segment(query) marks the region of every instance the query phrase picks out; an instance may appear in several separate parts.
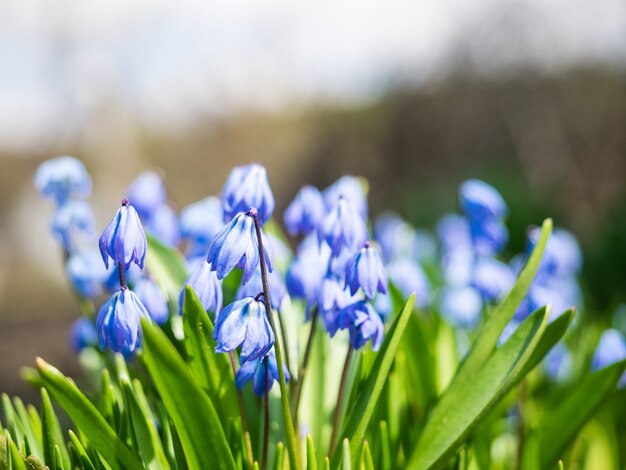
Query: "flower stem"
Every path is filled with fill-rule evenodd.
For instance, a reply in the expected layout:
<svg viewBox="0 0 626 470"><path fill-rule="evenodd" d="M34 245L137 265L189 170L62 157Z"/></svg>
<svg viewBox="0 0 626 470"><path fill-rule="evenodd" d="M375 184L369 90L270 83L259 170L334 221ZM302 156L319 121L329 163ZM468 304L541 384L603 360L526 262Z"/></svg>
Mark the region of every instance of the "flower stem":
<svg viewBox="0 0 626 470"><path fill-rule="evenodd" d="M298 379L294 386L292 402L292 414L296 423L300 399L302 394L304 377L306 373L315 334L318 316L318 308L316 305L312 310L310 333L309 334L306 345L302 364L298 372Z"/></svg>
<svg viewBox="0 0 626 470"><path fill-rule="evenodd" d="M254 221L259 251L262 282L264 293L264 300L266 307L267 314L275 339L275 350L278 367L279 381L281 397L282 410L290 464L291 468L299 470L300 466L297 449L297 442L290 410L284 370L283 365L283 352L280 344L277 326L271 307L267 276L267 271L260 224L258 220L258 215L256 209L252 214Z"/></svg>
<svg viewBox="0 0 626 470"><path fill-rule="evenodd" d="M267 460L269 441L270 408L269 407L269 368L267 355L264 360L265 376L265 383L264 406L264 422L263 439L262 462L262 469L265 470L267 469Z"/></svg>
<svg viewBox="0 0 626 470"><path fill-rule="evenodd" d="M254 464L254 459L251 440L248 421L242 394L241 391L237 390L237 394L238 404L242 421L246 454L246 463L248 469L252 469ZM234 352L229 353L230 360L234 375L237 373L237 364Z"/></svg>
<svg viewBox="0 0 626 470"><path fill-rule="evenodd" d="M121 262L118 262L118 267L119 277L120 287L122 290L127 288L125 280L124 271L124 270L123 266Z"/></svg>
<svg viewBox="0 0 626 470"><path fill-rule="evenodd" d="M333 416L333 423L332 438L331 436L329 455L332 456L336 446L336 441L338 436L341 413L343 405L346 383L347 385L347 377L352 355L354 349L350 343L347 353L343 369L338 393L337 402Z"/></svg>

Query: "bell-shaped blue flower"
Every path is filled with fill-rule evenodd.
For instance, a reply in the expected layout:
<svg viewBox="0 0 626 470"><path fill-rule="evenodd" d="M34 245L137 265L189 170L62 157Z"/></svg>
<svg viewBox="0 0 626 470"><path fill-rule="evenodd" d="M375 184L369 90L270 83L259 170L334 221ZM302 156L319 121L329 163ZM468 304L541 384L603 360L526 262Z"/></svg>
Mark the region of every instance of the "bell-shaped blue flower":
<svg viewBox="0 0 626 470"><path fill-rule="evenodd" d="M224 226L222 205L220 199L216 197L209 196L182 209L179 217L181 238L189 244L187 251L187 257L192 258L206 255L214 238Z"/></svg>
<svg viewBox="0 0 626 470"><path fill-rule="evenodd" d="M274 210L275 204L275 200L268 181L266 170L263 166L257 163L253 163L248 165L235 167L231 172L227 179L222 191L222 200L224 215L224 222L229 222L238 212L248 212L251 208L255 208L258 212L259 220L263 225L271 216Z"/></svg>
<svg viewBox="0 0 626 470"><path fill-rule="evenodd" d="M349 329L350 341L353 348L358 349L362 347L370 340L373 351L378 351L382 343L384 332L384 326L380 317L371 305L365 301L362 300L351 304L342 309L338 317L338 324L341 329Z"/></svg>
<svg viewBox="0 0 626 470"><path fill-rule="evenodd" d="M127 199L131 201L137 212L144 222L150 219L153 215L166 201L166 191L163 182L162 174L153 170L149 170L141 173L130 185L127 192Z"/></svg>
<svg viewBox="0 0 626 470"><path fill-rule="evenodd" d="M344 248L353 252L363 246L368 239L368 232L364 221L352 204L345 198L340 198L335 206L323 219L318 230L318 235L320 242L324 241L330 246L331 250L332 256L338 256Z"/></svg>
<svg viewBox="0 0 626 470"><path fill-rule="evenodd" d="M408 257L413 256L415 240L415 230L395 213L387 212L379 216L376 220L374 227L375 238L381 248L384 259L388 262L395 258Z"/></svg>
<svg viewBox="0 0 626 470"><path fill-rule="evenodd" d="M163 325L167 320L169 316L168 302L166 296L153 280L143 278L136 282L133 288L137 297L146 309L153 321L159 325Z"/></svg>
<svg viewBox="0 0 626 470"><path fill-rule="evenodd" d="M150 219L145 219L145 229L163 243L171 247L176 247L180 240L180 228L177 214L172 207L166 204L164 204L155 209Z"/></svg>
<svg viewBox="0 0 626 470"><path fill-rule="evenodd" d="M151 318L143 305L132 291L124 288L117 291L103 304L98 313L96 324L101 351L107 346L116 352L120 352L126 355L131 354L136 348L141 346L142 340L142 334L140 322L140 317Z"/></svg>
<svg viewBox="0 0 626 470"><path fill-rule="evenodd" d="M84 166L78 159L68 156L62 156L47 161L41 164L36 171L34 178L34 184L39 193L43 196L55 199L57 203L62 203L71 197L85 197L90 194L92 185L91 179Z"/></svg>
<svg viewBox="0 0 626 470"><path fill-rule="evenodd" d="M315 230L327 211L323 196L318 189L310 185L306 185L299 190L296 196L284 212L284 222L290 235L295 236L299 234L307 234Z"/></svg>
<svg viewBox="0 0 626 470"><path fill-rule="evenodd" d="M259 251L253 216L253 212L244 213L240 211L216 236L209 250L208 261L220 280L229 274L236 266L243 270L242 284L246 284L251 278L260 263ZM265 259L270 273L273 269L273 250L265 234L261 231Z"/></svg>
<svg viewBox="0 0 626 470"><path fill-rule="evenodd" d="M75 200L66 200L57 207L53 216L51 227L51 231L54 237L59 241L66 253L72 253L76 248L78 244L78 240L80 236L89 239L95 236L95 219L93 213L89 204L83 201Z"/></svg>
<svg viewBox="0 0 626 470"><path fill-rule="evenodd" d="M241 345L240 364L255 359L264 357L274 345L275 338L267 317L265 303L253 297L248 297L229 304L218 314L213 333L213 337L217 344L214 352L231 352Z"/></svg>
<svg viewBox="0 0 626 470"><path fill-rule="evenodd" d="M515 277L511 268L507 265L493 258L487 257L481 257L475 261L472 276L472 286L477 289L485 301L490 302L502 299L512 287L515 281Z"/></svg>
<svg viewBox="0 0 626 470"><path fill-rule="evenodd" d="M388 281L385 269L378 253L370 243L366 242L365 246L356 253L347 263L345 267L345 278L346 286L350 288L352 296L361 288L367 299L373 299L378 291L379 292L386 295Z"/></svg>
<svg viewBox="0 0 626 470"><path fill-rule="evenodd" d="M555 276L566 277L572 277L577 275L582 266L582 255L581 250L575 237L569 231L559 228L555 228L548 240L544 254L542 259L537 277L542 278L547 278ZM540 234L540 229L535 227L529 231L528 237L527 256L531 253L535 246Z"/></svg>
<svg viewBox="0 0 626 470"><path fill-rule="evenodd" d="M466 180L461 186L459 193L460 205L466 215L470 220L501 219L507 215L507 207L505 201L496 189L483 181L476 179Z"/></svg>
<svg viewBox="0 0 626 470"><path fill-rule="evenodd" d="M124 199L121 206L112 220L104 230L99 241L99 246L102 257L107 269L109 265L109 257L116 263L121 263L124 269L128 269L133 262L143 269L145 259L147 243L145 233L136 210L129 204L128 200Z"/></svg>
<svg viewBox="0 0 626 470"><path fill-rule="evenodd" d="M247 362L242 365L237 372L235 379L235 383L238 390L242 390L246 383L252 380L252 388L254 393L259 396L264 396L267 391L271 390L273 383L279 381L279 373L274 348L263 358L258 358ZM285 375L285 379L288 383L290 379L290 374L283 363L283 370Z"/></svg>
<svg viewBox="0 0 626 470"><path fill-rule="evenodd" d="M360 299L350 294L349 289L345 289L343 279L331 272L324 277L320 285L317 302L319 313L330 336L333 337L339 327L338 320L340 311L349 304Z"/></svg>
<svg viewBox="0 0 626 470"><path fill-rule="evenodd" d="M70 343L74 351L77 353L88 347L95 347L98 343L98 335L95 326L90 318L82 317L75 321L72 325L70 333Z"/></svg>
<svg viewBox="0 0 626 470"><path fill-rule="evenodd" d="M415 306L423 308L428 305L430 298L430 284L426 275L420 266L416 262L409 259L404 258L395 260L386 266L389 277L394 284L400 291L405 298L411 295L411 293L415 293Z"/></svg>
<svg viewBox="0 0 626 470"><path fill-rule="evenodd" d="M456 214L447 214L438 221L436 232L442 246L444 253L453 252L458 250L467 251L471 250L472 243L469 223L466 218Z"/></svg>
<svg viewBox="0 0 626 470"><path fill-rule="evenodd" d="M477 254L484 256L492 256L500 252L505 247L509 237L508 230L504 224L500 220L492 219L485 219L487 220L470 221L470 231L473 247Z"/></svg>
<svg viewBox="0 0 626 470"><path fill-rule="evenodd" d="M479 322L482 309L482 301L480 293L475 289L466 285L465 287L447 287L442 290L440 303L440 310L443 317L452 325L457 328L470 329L474 328Z"/></svg>
<svg viewBox="0 0 626 470"><path fill-rule="evenodd" d="M102 263L100 255L96 249L87 249L75 252L70 256L66 264L66 273L78 295L85 298L93 299L102 293L105 282L109 275Z"/></svg>
<svg viewBox="0 0 626 470"><path fill-rule="evenodd" d="M216 274L211 268L210 264L203 258L194 262L191 272L184 285L190 285L198 297L204 309L218 314L222 307L223 295L221 283ZM182 316L183 310L185 287L182 288L179 298L179 312Z"/></svg>
<svg viewBox="0 0 626 470"><path fill-rule="evenodd" d="M327 209L332 210L337 204L342 197L350 202L364 220L366 220L368 215L368 207L366 189L366 182L352 175L344 175L323 191L323 194Z"/></svg>
<svg viewBox="0 0 626 470"><path fill-rule="evenodd" d="M319 244L315 235L311 234L302 241L298 249L297 255L288 269L286 275L286 284L289 295L293 298L300 298L306 300L309 307L317 302L318 291L323 278L328 270L328 265L330 257L330 248L325 244Z"/></svg>
<svg viewBox="0 0 626 470"><path fill-rule="evenodd" d="M270 302L273 309L280 311L283 301L287 295L287 290L280 273L275 268L272 273L268 273L268 283ZM235 295L235 299L242 299L246 297L254 297L263 291L261 271L258 268L250 281L246 284L239 287Z"/></svg>

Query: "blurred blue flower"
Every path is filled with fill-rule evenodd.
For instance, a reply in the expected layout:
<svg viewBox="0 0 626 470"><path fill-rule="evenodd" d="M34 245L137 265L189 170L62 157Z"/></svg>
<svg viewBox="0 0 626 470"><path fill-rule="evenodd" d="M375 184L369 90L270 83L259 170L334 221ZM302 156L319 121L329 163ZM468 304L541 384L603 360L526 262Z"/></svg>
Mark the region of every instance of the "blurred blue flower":
<svg viewBox="0 0 626 470"><path fill-rule="evenodd" d="M436 240L433 234L428 230L417 228L414 232L413 256L419 263L431 263L435 261L438 249Z"/></svg>
<svg viewBox="0 0 626 470"><path fill-rule="evenodd" d="M93 213L89 204L83 201L73 200L66 200L56 208L51 225L51 231L53 235L59 242L67 253L73 252L76 248L78 244L78 238L80 234L87 239L92 238L95 234L95 219Z"/></svg>
<svg viewBox="0 0 626 470"><path fill-rule="evenodd" d="M366 190L362 181L357 177L350 175L344 175L323 191L323 195L327 210L332 210L337 204L341 198L347 199L360 215L362 219L366 220L368 216L368 207Z"/></svg>
<svg viewBox="0 0 626 470"><path fill-rule="evenodd" d="M177 214L176 213L173 208L166 204L163 204L154 210L151 217L148 219L144 219L145 229L163 243L171 247L176 247L180 241L180 228ZM206 252L202 254L206 256Z"/></svg>
<svg viewBox="0 0 626 470"><path fill-rule="evenodd" d="M515 281L515 276L512 270L507 264L490 257L480 257L475 262L472 274L472 286L476 288L486 302L490 302L500 300L505 296L512 287Z"/></svg>
<svg viewBox="0 0 626 470"><path fill-rule="evenodd" d="M131 354L136 348L141 346L142 336L140 321L140 317L151 318L143 305L132 291L124 288L117 291L103 304L98 313L96 324L100 345L100 349L104 351L105 346L110 347L113 351L122 353L126 355Z"/></svg>
<svg viewBox="0 0 626 470"><path fill-rule="evenodd" d="M211 196L189 205L182 210L179 217L181 238L189 243L187 255L190 258L207 255L210 245L214 238L224 225L223 220L223 212L220 199L216 197Z"/></svg>
<svg viewBox="0 0 626 470"><path fill-rule="evenodd" d="M207 311L212 311L218 314L222 307L223 295L221 283L216 274L211 268L210 264L203 257L194 262L189 276L185 282L179 297L179 315L183 313L185 286L187 285L191 286L198 297L203 307Z"/></svg>
<svg viewBox="0 0 626 470"><path fill-rule="evenodd" d="M347 263L345 267L345 277L346 287L349 287L352 296L361 288L367 299L373 299L378 291L383 294L387 294L387 285L388 283L387 274L379 255L375 248L367 241L365 246L358 251Z"/></svg>
<svg viewBox="0 0 626 470"><path fill-rule="evenodd" d="M351 302L355 300L350 294L349 290L344 287L344 282L342 278L329 272L322 280L319 289L317 303L320 315L324 323L326 329L332 338L339 327L338 322L338 316L340 311Z"/></svg>
<svg viewBox="0 0 626 470"><path fill-rule="evenodd" d="M404 258L395 260L387 265L387 272L391 280L406 299L413 291L416 295L415 300L415 306L421 308L428 305L430 298L430 284L425 274L421 268L416 262L409 259Z"/></svg>
<svg viewBox="0 0 626 470"><path fill-rule="evenodd" d="M387 212L380 215L376 220L374 227L375 240L379 243L384 259L388 262L397 257L412 257L414 253L415 241L415 230L407 223L396 214L392 212Z"/></svg>
<svg viewBox="0 0 626 470"><path fill-rule="evenodd" d="M145 233L136 210L129 204L128 200L124 199L121 206L112 220L104 230L99 241L99 246L102 257L107 269L109 265L109 257L116 263L121 263L124 269L128 269L133 262L143 269L145 259L147 243Z"/></svg>
<svg viewBox="0 0 626 470"><path fill-rule="evenodd" d="M66 272L69 279L79 296L91 299L95 298L102 293L104 283L109 275L102 263L100 255L96 249L85 249L73 253L69 258L66 264Z"/></svg>
<svg viewBox="0 0 626 470"><path fill-rule="evenodd" d="M447 214L438 221L436 231L444 252L453 252L458 250L465 251L471 250L472 244L469 223L466 218L456 214Z"/></svg>
<svg viewBox="0 0 626 470"><path fill-rule="evenodd" d="M95 347L98 343L98 334L92 320L86 317L81 317L75 321L72 325L70 333L70 343L74 351L77 353L88 347Z"/></svg>
<svg viewBox="0 0 626 470"><path fill-rule="evenodd" d="M271 233L267 233L266 236L269 241L273 251L273 259L274 265L277 265L281 267L286 267L293 257L293 253L286 243L279 237Z"/></svg>
<svg viewBox="0 0 626 470"><path fill-rule="evenodd" d="M284 215L284 222L287 229L291 236L295 236L299 234L305 235L315 230L325 214L326 210L324 199L318 189L310 185L306 185L299 190L294 199L285 210Z"/></svg>
<svg viewBox="0 0 626 470"><path fill-rule="evenodd" d="M271 390L273 383L279 381L279 373L274 348L263 358L259 358L251 360L243 364L237 372L235 379L235 383L238 390L242 390L246 383L252 380L252 388L254 393L259 396L264 396L267 391ZM290 381L290 375L283 363L283 368L286 382ZM266 386L266 378L270 380Z"/></svg>
<svg viewBox="0 0 626 470"><path fill-rule="evenodd" d="M373 351L377 351L381 346L384 334L384 326L380 317L371 305L365 301L361 300L347 306L340 311L338 317L338 324L341 329L349 329L350 341L353 348L358 349L364 346L367 342L371 340L371 346Z"/></svg>
<svg viewBox="0 0 626 470"><path fill-rule="evenodd" d="M268 273L268 283L270 302L273 309L280 311L284 299L287 295L287 290L284 282L277 268L270 273ZM257 269L249 282L245 285L241 285L238 289L235 295L235 299L241 299L247 297L254 297L263 291L261 272L261 270Z"/></svg>
<svg viewBox="0 0 626 470"><path fill-rule="evenodd" d="M127 191L127 199L131 201L137 212L145 223L149 220L160 207L166 203L166 191L163 182L162 174L153 170L149 170L143 172L132 182Z"/></svg>
<svg viewBox="0 0 626 470"><path fill-rule="evenodd" d="M345 248L353 252L362 247L368 239L368 232L364 221L351 203L345 198L339 198L337 203L324 218L318 230L318 235L320 242L325 241L330 246L332 255L336 257L340 254L343 248Z"/></svg>
<svg viewBox="0 0 626 470"><path fill-rule="evenodd" d="M550 304L551 308L549 320L552 320L574 305L568 299L563 296L564 292L550 288L550 287L534 283L530 288L527 295L516 311L514 317L517 321L521 321L540 308L546 305Z"/></svg>
<svg viewBox="0 0 626 470"><path fill-rule="evenodd" d="M38 168L34 177L34 185L38 192L44 197L54 198L57 203L62 203L71 197L85 197L90 194L92 185L91 179L84 166L78 159L68 156L62 156L43 162Z"/></svg>
<svg viewBox="0 0 626 470"><path fill-rule="evenodd" d="M227 179L222 191L222 199L224 218L224 222L229 222L238 212L247 212L252 208L256 208L258 212L259 220L263 225L271 216L274 210L275 203L273 194L268 181L266 170L263 166L257 163L253 163L245 166L237 166L232 170Z"/></svg>
<svg viewBox="0 0 626 470"><path fill-rule="evenodd" d="M168 302L165 295L153 280L142 278L134 285L133 289L137 297L144 306L153 321L159 325L163 325L167 320L169 316Z"/></svg>
<svg viewBox="0 0 626 470"><path fill-rule="evenodd" d="M573 360L572 353L562 341L554 346L547 354L543 362L543 368L548 377L556 381L564 381L571 375L573 368Z"/></svg>
<svg viewBox="0 0 626 470"><path fill-rule="evenodd" d="M492 256L498 254L506 245L508 241L508 230L500 220L484 220L482 221L470 221L470 231L473 247L477 254L483 256Z"/></svg>
<svg viewBox="0 0 626 470"><path fill-rule="evenodd" d="M300 298L307 301L307 313L312 306L317 303L318 293L322 280L327 272L330 258L330 248L325 244L320 245L315 234L311 234L303 239L298 249L297 255L289 267L286 274L286 286L290 296L293 298Z"/></svg>
<svg viewBox="0 0 626 470"><path fill-rule="evenodd" d="M452 325L457 328L472 329L477 325L480 319L482 304L481 296L477 290L471 287L447 287L442 290L440 304L441 315Z"/></svg>
<svg viewBox="0 0 626 470"><path fill-rule="evenodd" d="M259 251L253 216L250 212L246 213L239 212L216 236L210 247L207 260L211 265L212 270L216 271L218 279L222 279L230 273L236 266L244 271L242 281L244 285L250 280L260 262ZM270 273L273 269L273 252L272 247L264 233L261 231L265 259Z"/></svg>
<svg viewBox="0 0 626 470"><path fill-rule="evenodd" d="M255 359L264 357L274 345L275 338L268 320L264 302L252 297L249 297L235 301L224 308L218 315L213 333L213 337L217 344L214 352L231 352L241 345L240 364Z"/></svg>
<svg viewBox="0 0 626 470"><path fill-rule="evenodd" d="M626 359L626 340L619 330L611 329L607 329L602 334L595 351L592 361L592 370L597 370Z"/></svg>
<svg viewBox="0 0 626 470"><path fill-rule="evenodd" d="M582 255L581 250L575 237L569 231L559 228L555 228L548 240L538 275L538 277L549 277L553 276L568 277L576 276L579 272L582 266ZM528 237L527 256L531 253L535 246L540 234L540 229L536 227L530 230Z"/></svg>
<svg viewBox="0 0 626 470"><path fill-rule="evenodd" d="M497 190L489 184L477 179L471 179L464 182L460 188L459 195L461 208L470 220L501 219L507 215L507 207L505 201Z"/></svg>

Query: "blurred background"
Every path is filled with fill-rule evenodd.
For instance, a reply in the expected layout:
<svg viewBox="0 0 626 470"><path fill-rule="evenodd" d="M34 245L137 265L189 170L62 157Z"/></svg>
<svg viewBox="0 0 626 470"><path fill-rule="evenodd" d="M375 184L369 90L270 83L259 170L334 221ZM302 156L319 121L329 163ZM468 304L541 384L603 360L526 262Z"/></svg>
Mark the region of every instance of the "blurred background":
<svg viewBox="0 0 626 470"><path fill-rule="evenodd" d="M302 184L311 183L324 187L346 172L369 179L372 215L392 207L415 225L431 229L443 212L456 210L457 187L462 180L477 176L496 186L509 204L510 253L523 250L526 227L548 216L577 235L586 254L583 285L587 295L585 313L602 321L626 300L626 7L624 0L449 0L434 2L395 1L291 2L283 0L233 2L120 0L84 2L22 0L0 4L0 391L28 395L29 388L19 377L20 366L31 365L38 354L71 375L78 369L68 342L68 327L79 314L63 272L61 254L49 231L53 203L41 199L33 188L32 175L41 161L65 153L82 159L94 180L92 202L100 231L111 218L129 183L144 169L158 166L165 171L169 196L181 207L219 190L232 166L257 160L267 167L280 214Z"/></svg>

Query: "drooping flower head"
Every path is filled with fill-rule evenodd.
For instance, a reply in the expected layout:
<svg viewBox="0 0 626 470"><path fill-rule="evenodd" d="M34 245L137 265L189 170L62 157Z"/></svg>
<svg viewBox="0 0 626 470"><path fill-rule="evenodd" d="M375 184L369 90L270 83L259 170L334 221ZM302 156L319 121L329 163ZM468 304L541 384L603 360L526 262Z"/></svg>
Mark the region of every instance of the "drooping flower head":
<svg viewBox="0 0 626 470"><path fill-rule="evenodd" d="M337 204L342 197L349 201L363 219L366 220L368 215L368 207L366 190L363 182L357 177L349 175L344 175L323 191L324 200L328 210L332 210Z"/></svg>
<svg viewBox="0 0 626 470"><path fill-rule="evenodd" d="M49 197L54 199L58 203L62 203L71 197L85 197L90 194L92 185L91 179L84 166L78 159L68 156L61 156L42 163L38 168L34 177L34 184L36 188L43 197Z"/></svg>
<svg viewBox="0 0 626 470"><path fill-rule="evenodd" d="M352 296L361 288L368 299L373 299L378 291L379 292L386 295L388 281L385 269L378 253L370 243L366 242L364 247L357 252L347 263L345 267L345 278L346 286L350 288Z"/></svg>
<svg viewBox="0 0 626 470"><path fill-rule="evenodd" d="M394 284L400 291L405 298L411 295L411 293L415 293L415 307L423 307L427 306L430 300L430 284L428 279L422 268L417 262L404 258L395 260L387 265L387 270L389 277Z"/></svg>
<svg viewBox="0 0 626 470"><path fill-rule="evenodd" d="M216 197L211 196L191 204L182 210L179 217L180 223L181 238L189 243L187 255L190 258L202 256L206 256L211 243L216 235L223 227L223 213L221 201Z"/></svg>
<svg viewBox="0 0 626 470"><path fill-rule="evenodd" d="M112 220L104 230L99 241L99 246L102 257L106 267L108 268L110 257L114 263L121 263L124 269L129 269L131 263L135 263L143 270L147 244L145 233L136 210L129 203L127 199L124 199L121 206Z"/></svg>
<svg viewBox="0 0 626 470"><path fill-rule="evenodd" d="M487 256L493 256L502 251L508 241L509 235L508 230L501 220L491 219L476 221L470 221L470 232L474 250L478 255Z"/></svg>
<svg viewBox="0 0 626 470"><path fill-rule="evenodd" d="M388 262L395 258L408 257L413 256L415 241L415 230L395 213L387 212L379 216L376 220L374 227L375 238L381 248L385 261Z"/></svg>
<svg viewBox="0 0 626 470"><path fill-rule="evenodd" d="M108 277L108 273L102 263L100 254L94 249L86 249L80 251L74 252L69 258L66 264L66 273L75 290L81 297L93 299L102 293L104 284Z"/></svg>
<svg viewBox="0 0 626 470"><path fill-rule="evenodd" d="M246 213L242 212L238 213L216 236L210 247L208 255L208 261L220 280L227 276L236 266L244 271L242 280L242 284L246 284L251 278L260 262L258 243L255 229L254 218L257 210L253 208ZM269 271L273 271L273 252L272 247L264 233L261 231L265 259Z"/></svg>
<svg viewBox="0 0 626 470"><path fill-rule="evenodd" d="M222 200L224 215L224 222L228 223L239 212L248 212L251 208L255 208L258 212L260 222L263 224L270 218L274 210L275 203L273 194L268 181L266 169L261 165L257 163L253 163L245 166L238 166L233 169L227 179L222 191Z"/></svg>
<svg viewBox="0 0 626 470"><path fill-rule="evenodd" d="M177 215L174 209L168 204L164 204L155 209L155 210L150 218L145 220L145 229L160 241L165 244L171 247L176 247L180 240L180 229Z"/></svg>
<svg viewBox="0 0 626 470"><path fill-rule="evenodd" d="M323 278L328 270L328 265L330 257L330 248L325 243L320 245L315 235L311 234L302 241L299 247L296 257L291 264L287 272L285 281L289 294L292 298L300 298L306 300L309 308L313 306L317 302L318 292Z"/></svg>
<svg viewBox="0 0 626 470"><path fill-rule="evenodd" d="M185 286L188 285L192 287L199 299L203 307L207 311L212 311L218 314L222 307L223 295L221 283L216 274L211 268L210 264L203 257L193 263L193 267L189 276L185 282L179 297L179 314L182 315L184 302Z"/></svg>
<svg viewBox="0 0 626 470"><path fill-rule="evenodd" d="M146 309L153 321L159 325L163 325L167 320L169 316L169 312L167 299L165 295L155 282L149 279L144 277L137 282L134 286L134 291L137 297Z"/></svg>
<svg viewBox="0 0 626 470"><path fill-rule="evenodd" d="M240 365L248 361L264 357L274 345L275 338L268 320L265 305L258 297L248 297L235 301L227 306L218 314L212 336L217 343L215 350L217 353L234 351L241 344Z"/></svg>
<svg viewBox="0 0 626 470"><path fill-rule="evenodd" d="M384 334L384 326L380 317L371 305L365 301L358 301L347 306L340 311L338 318L338 324L341 329L349 329L350 341L353 348L358 349L362 347L370 340L373 351L377 351L381 346Z"/></svg>
<svg viewBox="0 0 626 470"><path fill-rule="evenodd" d="M469 220L503 219L507 214L507 207L505 201L497 190L489 184L477 179L471 179L466 181L461 185L459 193L460 205Z"/></svg>
<svg viewBox="0 0 626 470"><path fill-rule="evenodd" d="M367 228L363 219L351 203L346 198L340 197L333 209L325 216L321 223L318 231L318 235L320 242L324 241L330 246L332 255L336 257L340 254L344 247L353 252L363 246L368 239L368 233Z"/></svg>
<svg viewBox="0 0 626 470"><path fill-rule="evenodd" d="M284 212L284 221L290 235L294 236L301 234L305 235L314 231L325 214L326 210L326 206L322 195L318 189L311 185L307 185L302 187Z"/></svg>
<svg viewBox="0 0 626 470"><path fill-rule="evenodd" d="M131 354L136 348L141 346L142 340L142 334L140 322L140 317L151 318L145 308L134 293L126 288L122 288L114 293L102 306L98 313L96 324L100 345L100 349L104 351L105 346L110 347L113 351L122 353L126 355Z"/></svg>
<svg viewBox="0 0 626 470"><path fill-rule="evenodd" d="M281 275L276 268L270 273L268 273L268 285L270 302L273 309L280 311L283 301L287 295L287 290ZM259 267L255 272L250 281L245 285L239 287L235 295L235 299L242 299L246 297L254 297L263 291L261 271Z"/></svg>
<svg viewBox="0 0 626 470"><path fill-rule="evenodd" d="M252 380L252 388L254 393L259 396L264 396L267 391L271 390L273 383L279 381L279 375L277 361L273 347L272 350L263 358L259 358L251 360L243 364L237 372L235 379L235 383L238 390L242 390L246 383ZM283 369L286 382L290 381L290 374L283 363Z"/></svg>
<svg viewBox="0 0 626 470"><path fill-rule="evenodd" d="M148 221L153 216L157 209L166 203L166 191L163 182L163 176L158 172L153 170L149 170L141 173L130 185L127 192L127 197L133 204L137 212L144 222Z"/></svg>
<svg viewBox="0 0 626 470"><path fill-rule="evenodd" d="M98 335L95 327L92 321L88 318L84 317L79 317L72 325L70 333L70 343L74 351L77 353L88 347L95 347L98 343Z"/></svg>
<svg viewBox="0 0 626 470"><path fill-rule="evenodd" d="M324 323L327 332L333 337L339 327L338 321L341 310L349 304L360 299L351 295L348 289L344 287L344 280L340 277L330 271L322 280L318 293L317 304L320 316Z"/></svg>
<svg viewBox="0 0 626 470"><path fill-rule="evenodd" d="M51 231L54 237L59 241L65 252L72 253L76 248L78 244L78 240L80 236L89 239L95 236L95 219L92 210L88 203L78 200L66 200L56 208L51 225Z"/></svg>

